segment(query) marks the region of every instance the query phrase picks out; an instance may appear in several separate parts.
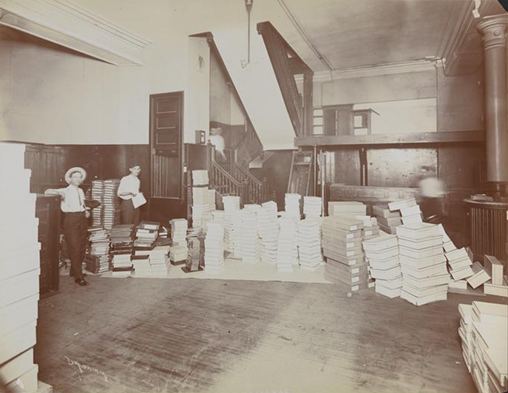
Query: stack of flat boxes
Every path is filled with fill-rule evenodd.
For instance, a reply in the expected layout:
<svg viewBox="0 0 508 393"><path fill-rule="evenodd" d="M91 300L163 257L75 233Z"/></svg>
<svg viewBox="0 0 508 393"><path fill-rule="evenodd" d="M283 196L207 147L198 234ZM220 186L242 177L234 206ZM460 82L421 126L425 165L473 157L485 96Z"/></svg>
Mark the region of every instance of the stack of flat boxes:
<svg viewBox="0 0 508 393"><path fill-rule="evenodd" d="M280 229L278 238L277 253L277 261L276 263L278 272L283 273L289 273L293 272L294 266L298 265L297 221L290 218L283 218L279 220Z"/></svg>
<svg viewBox="0 0 508 393"><path fill-rule="evenodd" d="M297 220L301 219L301 194L287 193L285 195L285 217Z"/></svg>
<svg viewBox="0 0 508 393"><path fill-rule="evenodd" d="M363 246L370 269L370 274L375 280L375 288L376 292L390 298L400 297L402 285L402 271L400 265L398 241L397 237L393 235L384 234L379 236L369 239L363 241Z"/></svg>
<svg viewBox="0 0 508 393"><path fill-rule="evenodd" d="M258 213L259 234L263 245L261 258L266 263L273 265L275 265L277 260L277 250L279 231L279 227L277 219L277 203L270 201L262 204L261 210Z"/></svg>
<svg viewBox="0 0 508 393"><path fill-rule="evenodd" d="M450 277L446 267L446 260L444 256L442 238L440 231L437 225L426 223L421 223L417 222L415 223L402 225L397 228L397 234L399 242L401 264L403 276L403 288L401 294L402 298L418 306L433 302L447 299L448 285Z"/></svg>
<svg viewBox="0 0 508 393"><path fill-rule="evenodd" d="M212 216L211 214L216 205L215 198L215 190L208 188L209 182L208 171L204 170L194 170L192 173L192 181L193 185L192 192L192 224L193 228L201 228L206 230L206 223L211 220Z"/></svg>
<svg viewBox="0 0 508 393"><path fill-rule="evenodd" d="M90 245L87 249L87 254L85 260L86 270L95 274L102 273L109 271L110 269L111 258L109 252L110 244L110 240L108 231L102 228L88 228Z"/></svg>
<svg viewBox="0 0 508 393"><path fill-rule="evenodd" d="M116 225L120 224L121 214L120 202L120 198L116 195L119 187L120 181L119 179L110 179L104 181L103 195L102 216L103 221L102 225L105 229L110 230Z"/></svg>
<svg viewBox="0 0 508 393"><path fill-rule="evenodd" d="M367 266L362 248L362 237L363 221L352 218L341 216L330 216L323 219L322 233L323 239L322 245L324 255L326 260L325 271L325 278L330 281L337 283L344 283L353 291L369 287L369 282Z"/></svg>
<svg viewBox="0 0 508 393"><path fill-rule="evenodd" d="M34 363L33 348L36 343L36 329L38 314L40 260L39 258L40 246L38 239L38 220L35 216L36 194L30 194L30 170L24 169L24 145L0 143L0 181L3 186L0 195L0 214L2 222L0 229L0 372L2 379L2 387L9 391L18 391L21 384L27 392L35 392L38 388L38 366Z"/></svg>
<svg viewBox="0 0 508 393"><path fill-rule="evenodd" d="M224 236L225 250L235 254L235 247L238 247L238 242L235 242L233 231L233 217L235 213L240 210L240 197L236 196L223 196L224 213Z"/></svg>
<svg viewBox="0 0 508 393"><path fill-rule="evenodd" d="M503 275L503 265L495 256L484 255L484 265L485 269L491 278L491 281L484 283L484 293L487 294L504 297L508 297L508 277Z"/></svg>
<svg viewBox="0 0 508 393"><path fill-rule="evenodd" d="M459 289L463 290L467 289L467 281L462 278L457 278L461 275L454 276L452 268L448 262L448 268L450 275L451 273L450 280L448 286L449 290ZM443 247L445 254L457 250L455 245L446 232L442 224L439 224L438 227L442 236L443 240ZM468 260L464 260L462 266L466 267L472 264ZM457 268L460 268L461 264L460 261L457 265Z"/></svg>
<svg viewBox="0 0 508 393"><path fill-rule="evenodd" d="M170 246L161 245L157 245L149 252L150 275L153 277L167 277L169 270L169 260Z"/></svg>
<svg viewBox="0 0 508 393"><path fill-rule="evenodd" d="M316 218L321 217L322 209L322 198L320 197L305 196L304 199L304 216L307 218Z"/></svg>
<svg viewBox="0 0 508 393"><path fill-rule="evenodd" d="M449 272L454 281L457 282L465 280L475 274L471 268L473 262L470 257L465 248L456 249L449 251L445 253L446 258L448 262ZM466 289L467 285L463 283L464 284L460 286L462 289Z"/></svg>
<svg viewBox="0 0 508 393"><path fill-rule="evenodd" d="M459 335L462 341L463 355L467 366L479 391L483 393L500 393L508 391L508 361L507 357L508 347L508 305L474 301L471 305L459 304L459 310L461 317Z"/></svg>
<svg viewBox="0 0 508 393"><path fill-rule="evenodd" d="M171 230L171 234L172 246L170 250L170 260L172 264L176 265L185 263L187 259L188 253L187 240L188 220L181 218L177 219L170 220Z"/></svg>
<svg viewBox="0 0 508 393"><path fill-rule="evenodd" d="M372 239L380 236L380 230L376 218L364 215L359 215L354 218L364 221L364 227L362 230L362 241ZM368 284L369 288L375 288L375 281L371 273L370 269L370 265L366 259L367 264L368 276L368 280L369 278Z"/></svg>
<svg viewBox="0 0 508 393"><path fill-rule="evenodd" d="M111 231L111 243L110 252L112 256L112 276L126 277L131 275L133 264L132 264L133 240L133 235L134 225L130 224L121 224L113 227Z"/></svg>
<svg viewBox="0 0 508 393"><path fill-rule="evenodd" d="M215 273L221 272L224 268L224 229L222 224L215 222L208 222L207 225L208 228L205 240L205 253L204 255L205 271Z"/></svg>
<svg viewBox="0 0 508 393"><path fill-rule="evenodd" d="M329 216L346 216L352 218L359 216L365 216L367 207L363 203L356 201L330 201L328 204L328 212Z"/></svg>
<svg viewBox="0 0 508 393"><path fill-rule="evenodd" d="M376 218L380 229L386 233L391 234L396 234L396 227L402 224L401 216L399 211L391 211L388 207L388 205L374 205L372 208L373 214Z"/></svg>
<svg viewBox="0 0 508 393"><path fill-rule="evenodd" d="M317 270L323 261L321 250L321 236L319 223L316 219L308 218L307 219L301 220L297 222L298 246L299 263L302 269L313 271Z"/></svg>
<svg viewBox="0 0 508 393"><path fill-rule="evenodd" d="M242 262L252 264L260 262L260 252L258 232L256 211L244 209L240 211L241 223L239 239L240 243Z"/></svg>

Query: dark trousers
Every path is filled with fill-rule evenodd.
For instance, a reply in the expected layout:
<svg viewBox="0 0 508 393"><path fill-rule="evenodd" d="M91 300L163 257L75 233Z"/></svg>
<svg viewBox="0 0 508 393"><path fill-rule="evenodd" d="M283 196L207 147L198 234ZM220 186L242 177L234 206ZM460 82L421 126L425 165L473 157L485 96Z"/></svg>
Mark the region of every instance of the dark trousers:
<svg viewBox="0 0 508 393"><path fill-rule="evenodd" d="M87 220L84 212L77 213L64 213L64 224L63 226L65 239L68 247L68 253L71 260L71 274L73 274L76 280L83 278L82 268L82 264L85 258L86 253L87 233Z"/></svg>
<svg viewBox="0 0 508 393"><path fill-rule="evenodd" d="M140 220L140 212L139 208L135 209L133 203L131 199L127 200L122 200L121 210L122 216L122 224L135 224L135 225L139 224Z"/></svg>

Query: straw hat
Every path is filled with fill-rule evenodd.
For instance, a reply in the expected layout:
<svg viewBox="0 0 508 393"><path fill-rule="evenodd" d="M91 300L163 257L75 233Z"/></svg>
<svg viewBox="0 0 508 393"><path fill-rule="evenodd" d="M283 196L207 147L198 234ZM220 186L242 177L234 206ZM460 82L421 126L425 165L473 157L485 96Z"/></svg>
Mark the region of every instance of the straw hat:
<svg viewBox="0 0 508 393"><path fill-rule="evenodd" d="M65 177L65 181L69 184L70 184L71 178L71 174L75 172L80 172L82 176L82 178L83 182L86 178L87 174L85 170L83 168L79 167L72 167L66 172Z"/></svg>

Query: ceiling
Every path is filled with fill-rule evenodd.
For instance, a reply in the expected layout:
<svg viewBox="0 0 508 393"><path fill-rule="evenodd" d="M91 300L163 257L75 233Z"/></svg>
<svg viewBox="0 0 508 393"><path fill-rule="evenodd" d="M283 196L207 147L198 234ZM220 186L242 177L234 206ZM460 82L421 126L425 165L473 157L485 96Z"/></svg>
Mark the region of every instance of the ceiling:
<svg viewBox="0 0 508 393"><path fill-rule="evenodd" d="M440 50L458 19L464 0L321 0L317 1L295 0L277 0L282 7L286 7L309 41L306 43L295 28L291 29L281 25L281 33L305 61L314 71L327 70L326 62L334 70L373 66L383 64L402 63L441 56ZM310 47L309 42L326 61L322 62ZM496 3L497 12L503 12L501 6Z"/></svg>

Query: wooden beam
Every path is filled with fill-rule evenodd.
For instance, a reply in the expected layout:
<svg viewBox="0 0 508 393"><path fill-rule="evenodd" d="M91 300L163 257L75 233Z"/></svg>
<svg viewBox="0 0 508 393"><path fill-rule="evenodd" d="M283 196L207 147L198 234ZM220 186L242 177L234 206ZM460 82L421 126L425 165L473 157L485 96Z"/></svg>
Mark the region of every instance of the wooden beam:
<svg viewBox="0 0 508 393"><path fill-rule="evenodd" d="M313 132L313 79L313 75L312 71L304 71L303 96L303 131L304 135L311 135Z"/></svg>
<svg viewBox="0 0 508 393"><path fill-rule="evenodd" d="M333 147L363 145L394 145L417 144L423 145L428 144L455 143L468 143L479 142L481 143L485 141L485 131L457 131L455 132L433 132L413 134L385 134L357 136L352 135L328 136L311 136L297 137L294 141L296 147L313 146L328 146Z"/></svg>

